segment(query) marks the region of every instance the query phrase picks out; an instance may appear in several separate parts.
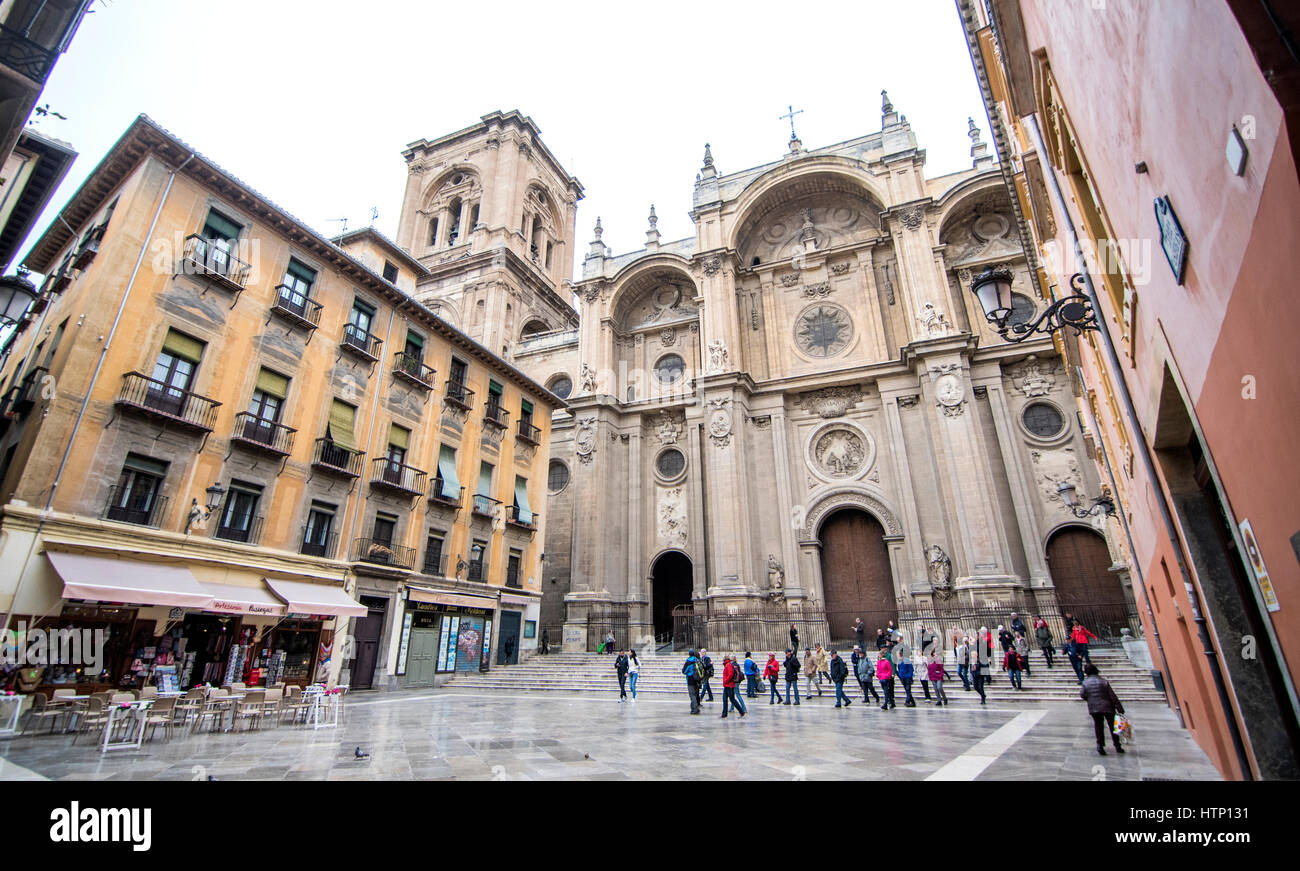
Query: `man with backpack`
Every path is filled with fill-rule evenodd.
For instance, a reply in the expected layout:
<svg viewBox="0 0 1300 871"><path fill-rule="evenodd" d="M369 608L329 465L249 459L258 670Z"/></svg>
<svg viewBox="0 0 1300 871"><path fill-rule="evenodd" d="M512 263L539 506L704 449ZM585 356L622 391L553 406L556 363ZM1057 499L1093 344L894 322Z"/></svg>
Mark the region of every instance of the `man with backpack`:
<svg viewBox="0 0 1300 871"><path fill-rule="evenodd" d="M682 669L682 673L686 678L691 699L691 715L697 715L701 712L700 703L700 687L703 670L695 650L691 649Z"/></svg>
<svg viewBox="0 0 1300 871"><path fill-rule="evenodd" d="M746 651L743 666L743 673L746 679L747 691L746 693L747 697L753 699L758 697L758 667L753 661L751 652Z"/></svg>
<svg viewBox="0 0 1300 871"><path fill-rule="evenodd" d="M864 650L860 656L855 666L855 672L864 694L863 703L870 701L870 697L880 702L880 697L874 686L875 667Z"/></svg>
<svg viewBox="0 0 1300 871"><path fill-rule="evenodd" d="M800 663L793 649L787 649L783 664L785 671L786 690L785 705L790 705L792 697L794 706L800 705L799 690Z"/></svg>
<svg viewBox="0 0 1300 871"><path fill-rule="evenodd" d="M844 683L848 676L848 668L843 660L836 651L832 651L829 666L829 674L836 691L836 708L840 708L842 703L844 707L851 705L851 700L844 691Z"/></svg>
<svg viewBox="0 0 1300 871"><path fill-rule="evenodd" d="M1040 615L1037 618L1034 624L1034 629L1037 642L1045 657L1049 669L1053 668L1054 654L1054 644L1050 628L1047 623Z"/></svg>
<svg viewBox="0 0 1300 871"><path fill-rule="evenodd" d="M740 665L728 656L724 656L723 669L723 690L724 700L721 718L726 718L729 710L729 704L737 710L740 717L744 717L747 712L738 692L738 687L742 675Z"/></svg>
<svg viewBox="0 0 1300 871"><path fill-rule="evenodd" d="M714 695L711 688L710 681L715 673L714 666L705 649L701 648L699 651L699 657L701 668L700 701L705 702L704 695L707 692L709 702L714 702Z"/></svg>

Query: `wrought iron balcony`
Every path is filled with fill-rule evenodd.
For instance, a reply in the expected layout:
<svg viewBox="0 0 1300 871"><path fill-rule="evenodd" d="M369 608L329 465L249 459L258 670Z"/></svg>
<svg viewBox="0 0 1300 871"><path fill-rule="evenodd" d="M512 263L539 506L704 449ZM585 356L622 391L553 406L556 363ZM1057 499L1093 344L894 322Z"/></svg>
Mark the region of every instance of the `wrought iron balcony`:
<svg viewBox="0 0 1300 871"><path fill-rule="evenodd" d="M486 579L488 575L488 565L486 561L472 561L468 563L468 570L467 579L471 581L482 581Z"/></svg>
<svg viewBox="0 0 1300 871"><path fill-rule="evenodd" d="M231 442L250 448L279 456L287 456L291 453L296 430L273 421L267 420L248 412L236 415L234 429L231 436Z"/></svg>
<svg viewBox="0 0 1300 871"><path fill-rule="evenodd" d="M50 290L54 293L58 293L66 289L72 283L74 267L71 265L76 252L69 252L61 262L58 268L50 279Z"/></svg>
<svg viewBox="0 0 1300 871"><path fill-rule="evenodd" d="M534 512L529 512L526 518L521 517L521 508L517 505L512 505L507 508L507 523L531 530L535 530L540 519L540 515Z"/></svg>
<svg viewBox="0 0 1300 871"><path fill-rule="evenodd" d="M422 573L441 577L445 577L446 567L448 555L445 553L434 554L426 552L425 558L421 568Z"/></svg>
<svg viewBox="0 0 1300 871"><path fill-rule="evenodd" d="M302 293L286 285L282 284L276 287L277 297L271 312L297 325L313 331L318 327L323 306Z"/></svg>
<svg viewBox="0 0 1300 871"><path fill-rule="evenodd" d="M26 374L20 382L12 387L6 392L0 405L3 409L3 417L10 419L20 419L32 410L44 382L44 378L48 371L47 367L36 367Z"/></svg>
<svg viewBox="0 0 1300 871"><path fill-rule="evenodd" d="M182 259L178 265L178 273L203 277L237 294L245 288L251 271L251 266L236 256L217 240L211 240L195 234L184 239Z"/></svg>
<svg viewBox="0 0 1300 871"><path fill-rule="evenodd" d="M83 270L90 265L98 251L108 223L104 222L96 226L89 231L76 250L72 263L73 268Z"/></svg>
<svg viewBox="0 0 1300 871"><path fill-rule="evenodd" d="M374 486L409 494L423 495L426 491L427 483L427 473L422 470L381 457L373 459L370 483Z"/></svg>
<svg viewBox="0 0 1300 871"><path fill-rule="evenodd" d="M519 569L516 567L508 567L505 582L505 587L513 589L521 589L523 588L519 578Z"/></svg>
<svg viewBox="0 0 1300 871"><path fill-rule="evenodd" d="M355 324L349 323L345 325L343 339L340 346L344 349L373 363L378 360L382 341L366 330L359 328Z"/></svg>
<svg viewBox="0 0 1300 871"><path fill-rule="evenodd" d="M0 62L43 87L58 57L58 52L52 49L48 49L31 40L18 31L6 26L0 25Z"/></svg>
<svg viewBox="0 0 1300 871"><path fill-rule="evenodd" d="M363 562L408 570L413 569L415 558L415 549L396 545L388 541L369 538L360 538L355 540L352 555L352 562Z"/></svg>
<svg viewBox="0 0 1300 871"><path fill-rule="evenodd" d="M345 448L326 438L316 439L312 461L312 466L325 472L353 478L361 477L363 469L364 455L360 452Z"/></svg>
<svg viewBox="0 0 1300 871"><path fill-rule="evenodd" d="M206 397L168 385L137 372L125 373L122 387L116 400L118 406L202 432L210 432L214 429L217 409L221 403Z"/></svg>
<svg viewBox="0 0 1300 871"><path fill-rule="evenodd" d="M213 533L214 538L246 544L257 544L260 540L263 524L263 516L259 515L249 521L245 527L238 524L231 526L224 525L224 518L219 521Z"/></svg>
<svg viewBox="0 0 1300 871"><path fill-rule="evenodd" d="M478 515L490 517L494 518L498 516L498 506L504 504L500 501L477 493L473 498L473 512Z"/></svg>
<svg viewBox="0 0 1300 871"><path fill-rule="evenodd" d="M300 553L304 555L326 558L333 558L337 544L337 533L331 533L324 542L311 541L308 537L309 527L304 524L300 548Z"/></svg>
<svg viewBox="0 0 1300 871"><path fill-rule="evenodd" d="M541 429L524 420L520 420L517 425L517 439L535 447L540 445L541 435Z"/></svg>
<svg viewBox="0 0 1300 871"><path fill-rule="evenodd" d="M484 421L495 426L503 429L507 427L507 420L509 412L502 407L499 401L493 399L489 399L485 406L484 415Z"/></svg>
<svg viewBox="0 0 1300 871"><path fill-rule="evenodd" d="M146 494L148 498L142 500L129 491L124 498L119 498L120 485L113 485L110 489L103 517L108 520L150 527L159 527L166 512L167 497L151 492Z"/></svg>
<svg viewBox="0 0 1300 871"><path fill-rule="evenodd" d="M424 365L420 358L402 351L394 354L394 362L393 375L427 391L434 390L435 384L436 370L431 367Z"/></svg>
<svg viewBox="0 0 1300 871"><path fill-rule="evenodd" d="M461 507L465 489L462 485L453 493L449 493L447 483L443 477L437 475L432 479L428 497L431 501L444 505L457 508Z"/></svg>
<svg viewBox="0 0 1300 871"><path fill-rule="evenodd" d="M469 389L464 383L455 379L448 379L446 386L445 400L468 412L472 407L474 391Z"/></svg>

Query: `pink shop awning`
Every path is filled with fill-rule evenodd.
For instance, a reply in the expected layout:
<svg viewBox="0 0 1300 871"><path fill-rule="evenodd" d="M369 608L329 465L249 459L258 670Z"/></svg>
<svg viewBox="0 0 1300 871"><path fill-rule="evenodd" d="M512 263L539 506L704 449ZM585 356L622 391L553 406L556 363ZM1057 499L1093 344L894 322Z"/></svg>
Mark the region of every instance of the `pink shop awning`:
<svg viewBox="0 0 1300 871"><path fill-rule="evenodd" d="M213 596L213 603L207 610L248 615L281 616L285 614L285 605L261 584L255 587L238 586L205 581L200 584Z"/></svg>
<svg viewBox="0 0 1300 871"><path fill-rule="evenodd" d="M147 605L205 609L212 605L215 597L202 587L186 567L103 556L46 551L48 558L64 584L62 598Z"/></svg>
<svg viewBox="0 0 1300 871"><path fill-rule="evenodd" d="M313 583L266 578L267 586L284 602L288 612L304 614L355 617L366 617L369 609L347 595L340 584L322 583Z"/></svg>

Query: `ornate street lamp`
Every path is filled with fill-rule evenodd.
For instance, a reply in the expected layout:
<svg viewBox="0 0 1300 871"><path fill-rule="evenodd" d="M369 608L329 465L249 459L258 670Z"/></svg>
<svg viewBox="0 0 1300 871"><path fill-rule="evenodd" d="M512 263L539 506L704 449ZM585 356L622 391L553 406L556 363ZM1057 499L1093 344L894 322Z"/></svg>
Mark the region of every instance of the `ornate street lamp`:
<svg viewBox="0 0 1300 871"><path fill-rule="evenodd" d="M15 324L21 319L37 296L37 289L27 278L27 270L19 269L17 274L0 278L0 326Z"/></svg>
<svg viewBox="0 0 1300 871"><path fill-rule="evenodd" d="M212 514L221 504L226 491L219 483L214 483L205 489L205 506L201 508L198 503L197 498L193 498L185 530L187 535L191 527L200 522L207 522Z"/></svg>
<svg viewBox="0 0 1300 871"><path fill-rule="evenodd" d="M1082 273L1071 276L1070 285L1077 293L1055 300L1034 323L1006 323L1012 312L1012 274L1007 270L988 267L972 280L971 290L978 300L987 320L1006 341L1015 343L1026 340L1038 332L1050 335L1063 327L1072 327L1078 335L1085 330L1099 330L1095 313L1084 290Z"/></svg>
<svg viewBox="0 0 1300 871"><path fill-rule="evenodd" d="M1089 509L1079 508L1075 486L1068 481L1062 480L1058 487L1058 492L1067 509L1071 511L1076 517L1083 518L1100 515L1109 517L1115 515L1115 507L1112 499L1106 495L1097 497Z"/></svg>

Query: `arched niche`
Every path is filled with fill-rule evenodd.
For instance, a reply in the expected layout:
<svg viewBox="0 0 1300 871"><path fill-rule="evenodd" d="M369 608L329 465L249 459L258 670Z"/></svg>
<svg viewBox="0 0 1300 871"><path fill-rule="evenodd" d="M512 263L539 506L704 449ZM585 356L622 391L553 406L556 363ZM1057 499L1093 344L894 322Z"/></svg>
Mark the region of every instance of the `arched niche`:
<svg viewBox="0 0 1300 871"><path fill-rule="evenodd" d="M746 268L790 259L802 250L827 250L876 239L881 235L880 214L883 208L878 198L858 179L849 173L824 171L798 175L774 185L759 195L740 212L733 239L741 264ZM814 243L810 247L804 238L810 234Z"/></svg>

